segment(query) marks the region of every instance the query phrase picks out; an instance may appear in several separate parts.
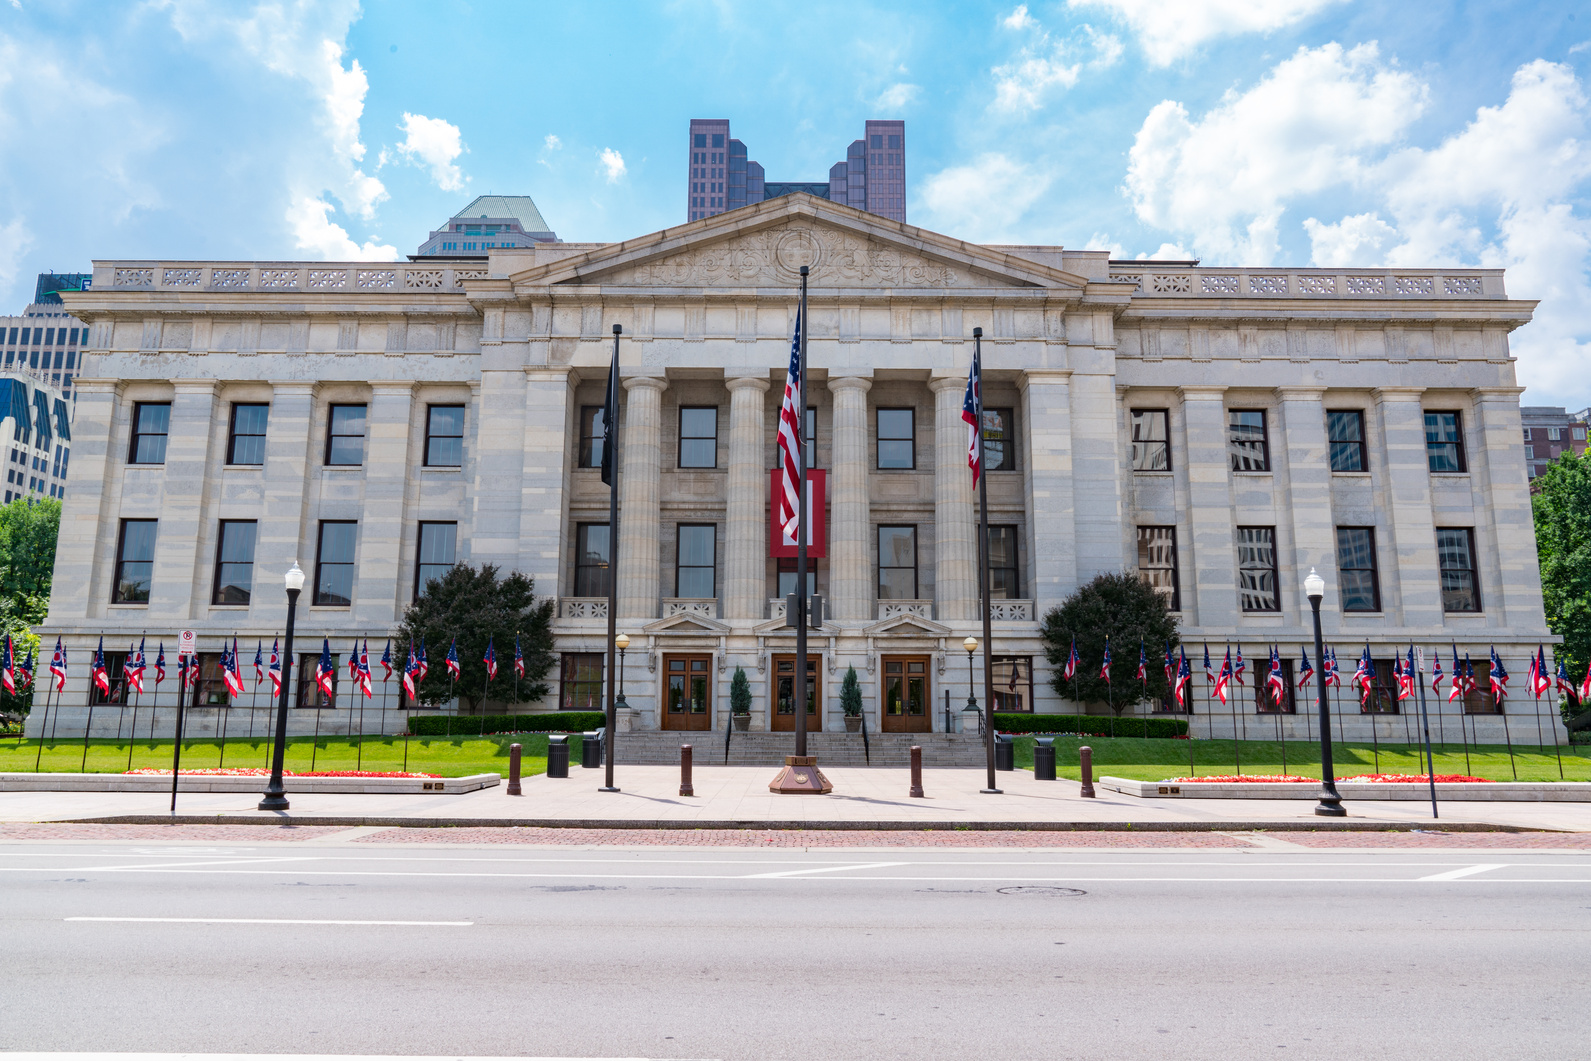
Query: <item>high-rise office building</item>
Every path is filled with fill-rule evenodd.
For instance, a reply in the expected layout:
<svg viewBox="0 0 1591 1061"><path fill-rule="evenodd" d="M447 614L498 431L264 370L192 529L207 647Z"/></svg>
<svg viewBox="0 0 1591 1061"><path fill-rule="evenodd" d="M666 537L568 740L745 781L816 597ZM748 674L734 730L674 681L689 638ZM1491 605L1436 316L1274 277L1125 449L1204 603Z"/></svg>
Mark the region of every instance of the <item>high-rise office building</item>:
<svg viewBox="0 0 1591 1061"><path fill-rule="evenodd" d="M443 256L447 257L470 256L486 257L491 249L523 247L540 242L558 242L530 196L509 196L487 195L479 196L448 221L441 230L434 230L412 257Z"/></svg>
<svg viewBox="0 0 1591 1061"><path fill-rule="evenodd" d="M728 119L692 119L689 129L687 219L693 221L763 200L802 191L904 223L906 219L905 188L905 122L900 120L867 120L863 137L850 143L845 158L830 168L828 182L769 182L760 163L750 160L744 143L731 137Z"/></svg>

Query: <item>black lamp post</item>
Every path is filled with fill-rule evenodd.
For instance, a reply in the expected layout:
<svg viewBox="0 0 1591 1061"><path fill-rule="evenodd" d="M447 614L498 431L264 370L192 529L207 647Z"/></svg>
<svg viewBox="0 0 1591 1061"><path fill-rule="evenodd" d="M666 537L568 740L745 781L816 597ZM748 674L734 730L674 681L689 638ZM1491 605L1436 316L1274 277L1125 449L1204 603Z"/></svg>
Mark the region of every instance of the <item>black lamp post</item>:
<svg viewBox="0 0 1591 1061"><path fill-rule="evenodd" d="M628 707L624 693L624 656L630 640L626 634L620 633L615 639L615 646L619 649L620 659L618 670L618 688L616 700L616 707L623 707L628 711Z"/></svg>
<svg viewBox="0 0 1591 1061"><path fill-rule="evenodd" d="M290 678L293 656L293 639L296 604L305 581L305 575L295 560L292 567L284 576L288 604L282 664L282 683L279 701L271 775L264 797L258 805L259 810L288 810L290 805L285 796L283 778L285 747L287 737Z"/></svg>
<svg viewBox="0 0 1591 1061"><path fill-rule="evenodd" d="M963 640L963 646L968 655L969 671L969 693L967 708L975 712L978 710L978 704L975 694L975 674L973 660L974 654L978 648L979 642L977 638L969 636Z"/></svg>
<svg viewBox="0 0 1591 1061"><path fill-rule="evenodd" d="M1324 593L1324 581L1312 567L1304 583L1306 594L1312 606L1317 668L1317 688L1321 742L1322 786L1315 814L1323 816L1344 817L1346 812L1336 788L1330 738L1330 709L1327 694L1327 681L1320 616L1320 607Z"/></svg>

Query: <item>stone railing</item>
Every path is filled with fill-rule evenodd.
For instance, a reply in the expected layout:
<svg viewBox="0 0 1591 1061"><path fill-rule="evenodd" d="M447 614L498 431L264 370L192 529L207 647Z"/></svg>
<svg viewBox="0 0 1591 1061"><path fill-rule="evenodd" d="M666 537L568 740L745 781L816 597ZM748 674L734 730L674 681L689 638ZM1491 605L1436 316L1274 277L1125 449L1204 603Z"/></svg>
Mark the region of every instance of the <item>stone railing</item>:
<svg viewBox="0 0 1591 1061"><path fill-rule="evenodd" d="M882 620L902 615L910 615L932 620L933 600L880 600L878 604L877 619Z"/></svg>
<svg viewBox="0 0 1591 1061"><path fill-rule="evenodd" d="M96 276L96 288L222 292L235 291L324 293L343 292L460 292L465 281L486 278L487 266L450 263L359 263L263 264L259 263L131 262L110 265L108 277Z"/></svg>
<svg viewBox="0 0 1591 1061"><path fill-rule="evenodd" d="M694 615L716 620L718 615L718 602L714 599L668 598L664 598L662 604L662 617L666 618L676 615Z"/></svg>
<svg viewBox="0 0 1591 1061"><path fill-rule="evenodd" d="M562 619L606 619L608 614L608 598L572 598L560 598L558 604L558 616Z"/></svg>
<svg viewBox="0 0 1591 1061"><path fill-rule="evenodd" d="M1156 267L1152 261L1140 266L1112 266L1110 280L1135 284L1134 294L1149 297L1245 297L1435 299L1501 299L1505 297L1502 270L1469 270L1455 271L1407 270L1174 267Z"/></svg>
<svg viewBox="0 0 1591 1061"><path fill-rule="evenodd" d="M991 604L991 621L1033 621L1035 616L1035 606L1033 600L993 600Z"/></svg>
<svg viewBox="0 0 1591 1061"><path fill-rule="evenodd" d="M768 601L768 608L767 617L770 619L785 619L787 612L785 598L773 598Z"/></svg>

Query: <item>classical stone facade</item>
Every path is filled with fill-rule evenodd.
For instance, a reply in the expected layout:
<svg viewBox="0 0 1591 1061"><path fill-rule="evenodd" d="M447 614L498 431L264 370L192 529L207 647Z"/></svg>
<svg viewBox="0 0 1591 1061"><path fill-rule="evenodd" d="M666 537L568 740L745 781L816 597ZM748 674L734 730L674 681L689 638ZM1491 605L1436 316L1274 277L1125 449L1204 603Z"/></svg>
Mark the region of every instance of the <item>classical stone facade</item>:
<svg viewBox="0 0 1591 1061"><path fill-rule="evenodd" d="M1529 319L1534 303L1508 300L1498 270L1221 269L1108 261L1104 252L975 245L797 194L616 244L550 244L493 253L483 265L99 262L93 289L67 298L92 331L74 427L77 439L46 637L64 634L75 663L60 725L69 729L85 703L85 650L183 630L269 643L285 621L279 578L296 557L315 580L327 523L354 524L346 598L300 608L302 636L385 636L414 594L421 563L447 559L423 524L456 524L452 558L522 570L558 602L558 649L571 654L603 652L607 601L598 592L609 497L590 458L591 410L601 405L614 324L623 325L618 627L632 638L624 684L637 728L726 725L729 679L739 665L753 680L755 729L779 724L769 699L794 634L784 626L780 563L769 555L768 481L801 265L811 267L809 404L816 412L815 466L827 475L827 548L815 574L830 615L812 637L824 729L842 729L837 692L849 665L861 675L871 728L943 727L967 699L966 634L979 634L974 509L960 408L975 326L983 329L986 401L1007 437L989 472L990 518L1001 534L994 636L1003 706L1074 711L1053 692L1038 634L1042 614L1098 572L1143 570L1173 597L1189 646L1237 644L1257 664L1273 642L1293 661L1310 625L1301 583L1312 566L1326 578L1325 628L1349 672L1365 641L1387 668L1397 647L1456 644L1480 665L1494 644L1515 674L1511 724L1562 730L1522 694L1526 652L1547 639L1519 441L1521 426L1508 332ZM255 521L248 603L222 601L221 534L229 521ZM145 599L116 604L126 520L156 520ZM170 403L163 464L129 462L139 403ZM237 404L270 406L259 463L228 463ZM1208 711L1199 674L1195 733L1272 730L1251 704ZM362 406L362 459L331 464L335 407ZM1405 719L1351 713L1345 735L1403 737ZM1283 725L1298 737L1311 730L1302 695ZM668 711L669 674L683 673L677 703L705 710ZM919 715L889 709L902 695L917 700ZM1483 715L1478 733L1490 740L1501 716Z"/></svg>

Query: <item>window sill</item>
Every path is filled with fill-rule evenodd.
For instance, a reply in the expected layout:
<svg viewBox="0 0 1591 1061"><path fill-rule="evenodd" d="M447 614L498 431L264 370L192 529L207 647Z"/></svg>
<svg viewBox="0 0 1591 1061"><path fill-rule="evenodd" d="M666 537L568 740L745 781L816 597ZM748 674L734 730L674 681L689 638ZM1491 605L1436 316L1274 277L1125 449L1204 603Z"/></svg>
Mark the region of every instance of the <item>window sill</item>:
<svg viewBox="0 0 1591 1061"><path fill-rule="evenodd" d="M1373 476L1371 472L1335 471L1331 473L1334 477L1340 477L1370 479Z"/></svg>
<svg viewBox="0 0 1591 1061"><path fill-rule="evenodd" d="M1471 473L1464 471L1430 471L1431 476L1455 477L1468 477Z"/></svg>
<svg viewBox="0 0 1591 1061"><path fill-rule="evenodd" d="M308 610L317 611L351 611L353 604L343 605L329 605L311 604Z"/></svg>
<svg viewBox="0 0 1591 1061"><path fill-rule="evenodd" d="M1483 619L1487 614L1483 611L1477 611L1455 612L1444 611L1444 618L1453 618L1466 620L1473 619Z"/></svg>
<svg viewBox="0 0 1591 1061"><path fill-rule="evenodd" d="M223 471L263 471L264 464L225 464L221 467Z"/></svg>
<svg viewBox="0 0 1591 1061"><path fill-rule="evenodd" d="M322 470L336 473L347 472L362 472L365 466L362 464L340 464L338 465L326 464L321 465Z"/></svg>
<svg viewBox="0 0 1591 1061"><path fill-rule="evenodd" d="M148 602L111 602L108 606L114 609L118 609L135 610L148 608Z"/></svg>
<svg viewBox="0 0 1591 1061"><path fill-rule="evenodd" d="M1261 471L1242 471L1235 470L1231 473L1237 476L1252 476L1256 477L1263 476L1272 476L1275 474L1273 470Z"/></svg>
<svg viewBox="0 0 1591 1061"><path fill-rule="evenodd" d="M423 465L418 469L421 474L454 474L462 472L462 466L429 466Z"/></svg>
<svg viewBox="0 0 1591 1061"><path fill-rule="evenodd" d="M226 604L214 603L209 607L213 610L226 611L247 611L251 606L251 604Z"/></svg>
<svg viewBox="0 0 1591 1061"><path fill-rule="evenodd" d="M1138 476L1159 477L1173 477L1174 473L1169 469L1160 470L1138 469L1134 469L1133 474Z"/></svg>
<svg viewBox="0 0 1591 1061"><path fill-rule="evenodd" d="M1343 618L1362 619L1360 618L1377 619L1385 618L1384 612L1379 610L1373 611L1357 611L1341 610L1340 613Z"/></svg>

